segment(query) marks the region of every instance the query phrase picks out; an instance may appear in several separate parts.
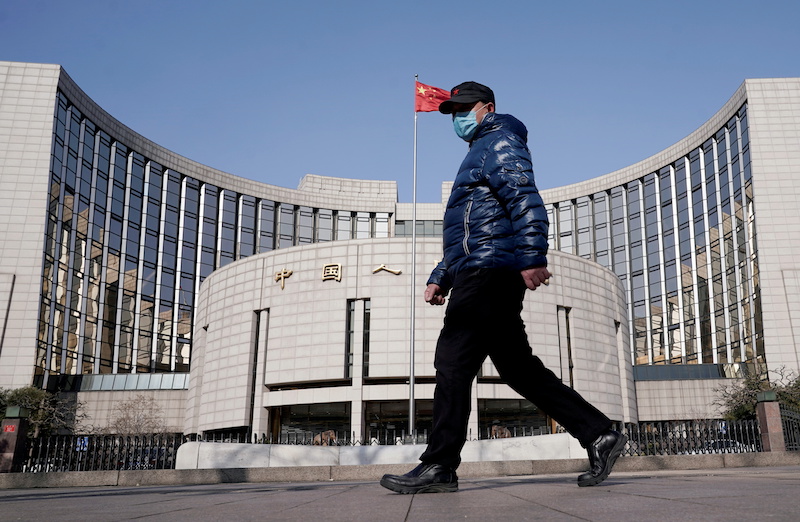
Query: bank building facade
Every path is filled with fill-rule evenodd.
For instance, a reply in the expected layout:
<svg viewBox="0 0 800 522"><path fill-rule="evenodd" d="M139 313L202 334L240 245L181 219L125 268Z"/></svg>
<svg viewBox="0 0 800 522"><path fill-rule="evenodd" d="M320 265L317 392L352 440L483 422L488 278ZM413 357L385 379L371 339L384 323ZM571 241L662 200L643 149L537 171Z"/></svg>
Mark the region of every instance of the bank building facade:
<svg viewBox="0 0 800 522"><path fill-rule="evenodd" d="M442 186L442 203L417 205L416 234L412 234L412 204L398 203L396 182L305 176L296 189L267 185L215 170L173 153L126 127L91 100L59 65L0 62L0 387L36 386L76 394L96 427L108 422L114 403L140 395L154 398L164 411L168 427L188 435L229 432L262 433L283 441L329 430L353 440L385 440L408 429L412 309L414 326L414 390L417 432L430 428L434 380L433 353L445 308L428 306L420 296L429 272L441 257L441 223L450 183ZM527 295L523 315L534 352L566 382L617 422L719 418L714 391L735 379L780 368L800 371L800 78L746 80L714 115L688 137L635 165L587 181L541 192L549 216L551 284ZM488 359L473 385L470 437L487 438L498 425L517 434L551 433L559 427L504 384Z"/></svg>

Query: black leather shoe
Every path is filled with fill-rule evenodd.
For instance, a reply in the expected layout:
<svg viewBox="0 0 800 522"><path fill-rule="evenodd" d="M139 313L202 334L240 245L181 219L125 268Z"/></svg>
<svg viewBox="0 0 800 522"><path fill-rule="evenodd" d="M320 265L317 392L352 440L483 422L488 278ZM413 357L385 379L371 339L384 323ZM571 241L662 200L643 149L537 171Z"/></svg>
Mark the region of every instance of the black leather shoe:
<svg viewBox="0 0 800 522"><path fill-rule="evenodd" d="M427 493L454 492L458 490L458 480L455 470L444 465L422 463L413 470L403 475L384 475L380 482L382 486L395 492L404 494Z"/></svg>
<svg viewBox="0 0 800 522"><path fill-rule="evenodd" d="M622 452L627 439L625 435L613 430L609 430L598 438L587 448L591 470L578 476L578 485L582 487L597 485L607 478L610 473L615 462Z"/></svg>

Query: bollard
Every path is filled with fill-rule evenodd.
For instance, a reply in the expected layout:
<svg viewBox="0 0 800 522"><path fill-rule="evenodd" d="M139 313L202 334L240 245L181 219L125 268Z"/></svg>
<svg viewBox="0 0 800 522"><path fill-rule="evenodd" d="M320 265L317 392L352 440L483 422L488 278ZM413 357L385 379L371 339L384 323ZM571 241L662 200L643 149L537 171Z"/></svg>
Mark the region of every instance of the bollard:
<svg viewBox="0 0 800 522"><path fill-rule="evenodd" d="M3 419L0 434L0 473L6 473L19 470L24 459L26 447L29 410L18 406L7 406L5 419Z"/></svg>
<svg viewBox="0 0 800 522"><path fill-rule="evenodd" d="M775 391L770 390L757 393L757 398L756 413L761 433L762 451L769 452L777 452L786 451L785 443L781 419L780 406Z"/></svg>

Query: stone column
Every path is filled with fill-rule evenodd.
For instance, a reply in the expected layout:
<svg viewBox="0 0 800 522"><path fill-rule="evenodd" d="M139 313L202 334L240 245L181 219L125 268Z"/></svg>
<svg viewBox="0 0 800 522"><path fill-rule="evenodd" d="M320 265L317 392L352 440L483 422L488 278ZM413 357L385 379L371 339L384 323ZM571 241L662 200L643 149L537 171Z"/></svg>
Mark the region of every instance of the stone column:
<svg viewBox="0 0 800 522"><path fill-rule="evenodd" d="M768 452L779 452L786 451L779 404L777 400L777 395L775 391L764 391L757 394L757 400L756 413L761 433L762 447L763 451Z"/></svg>

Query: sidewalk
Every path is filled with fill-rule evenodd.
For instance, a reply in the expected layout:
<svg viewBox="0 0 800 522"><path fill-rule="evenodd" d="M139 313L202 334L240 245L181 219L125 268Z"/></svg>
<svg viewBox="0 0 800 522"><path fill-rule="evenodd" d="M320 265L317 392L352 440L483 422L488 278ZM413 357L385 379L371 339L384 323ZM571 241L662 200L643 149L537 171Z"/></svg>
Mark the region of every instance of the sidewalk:
<svg viewBox="0 0 800 522"><path fill-rule="evenodd" d="M447 494L398 495L384 489L375 482L257 483L177 486L97 487L0 490L0 502L4 519L77 521L94 520L168 520L172 521L241 520L352 522L358 521L541 520L553 521L568 520L612 521L641 520L761 520L798 521L798 493L800 489L800 467L761 467L682 471L615 472L600 486L579 489L575 484L576 473L460 480L460 492Z"/></svg>

